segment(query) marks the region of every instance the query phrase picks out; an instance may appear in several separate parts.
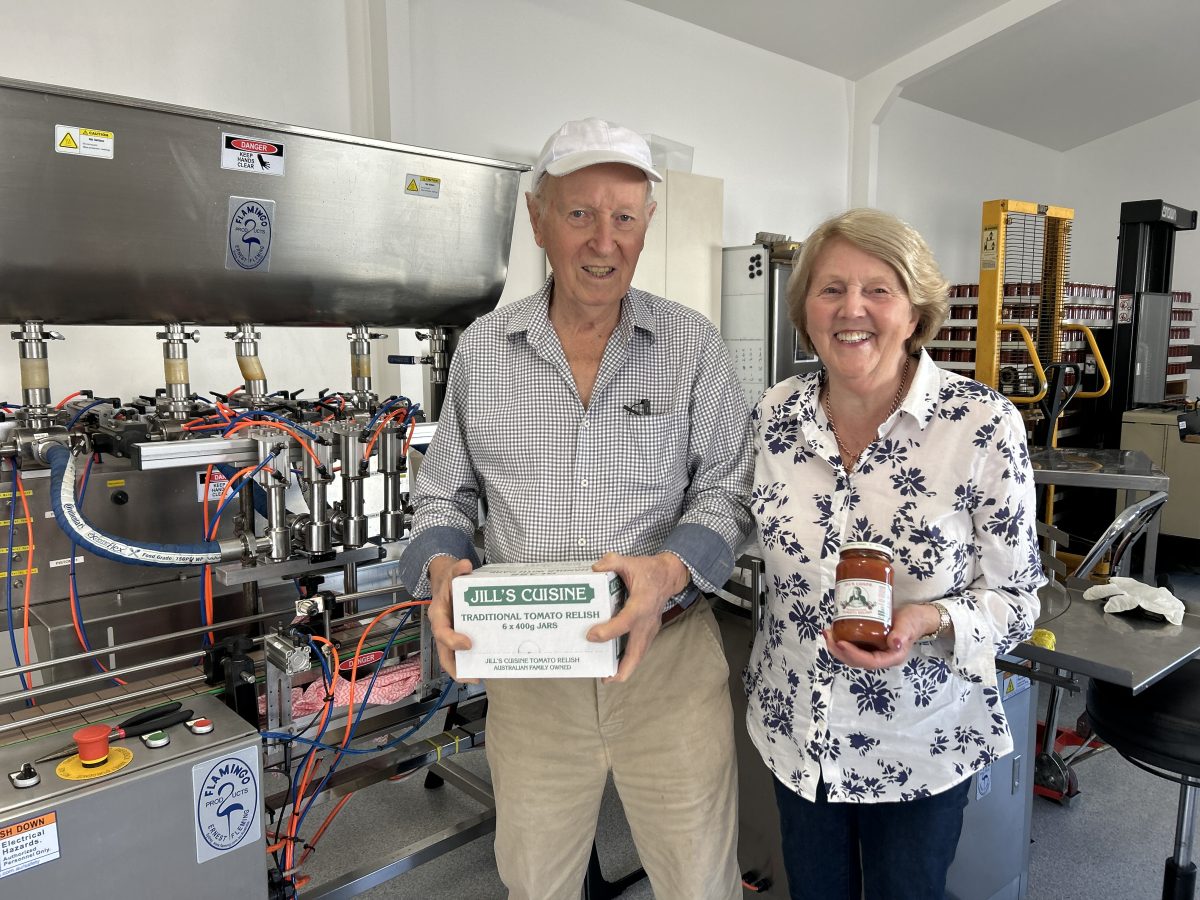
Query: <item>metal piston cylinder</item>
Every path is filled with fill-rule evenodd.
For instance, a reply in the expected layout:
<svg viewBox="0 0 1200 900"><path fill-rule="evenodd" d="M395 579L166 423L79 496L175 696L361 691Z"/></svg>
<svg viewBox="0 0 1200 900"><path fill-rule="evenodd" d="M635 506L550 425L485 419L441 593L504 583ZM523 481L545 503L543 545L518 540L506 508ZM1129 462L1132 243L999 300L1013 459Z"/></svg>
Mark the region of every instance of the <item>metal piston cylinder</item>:
<svg viewBox="0 0 1200 900"><path fill-rule="evenodd" d="M282 561L290 555L291 544L285 500L287 478L281 479L274 477L273 471L288 472L291 437L274 429L256 428L251 430L251 435L257 442L260 463L275 455L255 476L256 482L266 491L267 505L267 528L268 556L273 561Z"/></svg>
<svg viewBox="0 0 1200 900"><path fill-rule="evenodd" d="M363 449L358 426L354 423L348 422L338 428L339 451L342 467L341 478L342 482L341 541L346 550L360 547L365 543L367 535L367 521L364 513L363 490L364 475L360 466Z"/></svg>
<svg viewBox="0 0 1200 900"><path fill-rule="evenodd" d="M405 461L402 453L404 428L390 421L382 427L378 442L378 468L383 476L383 504L380 516L380 535L383 541L397 541L403 536L403 517L401 496L405 469Z"/></svg>
<svg viewBox="0 0 1200 900"><path fill-rule="evenodd" d="M307 487L309 513L305 520L300 536L304 549L313 554L324 554L330 551L332 542L330 512L328 504L328 487L332 479L329 470L332 454L332 445L328 443L313 442L311 447L313 454L304 453L302 457L302 477ZM332 435L328 426L321 425L312 428L317 434L327 438Z"/></svg>

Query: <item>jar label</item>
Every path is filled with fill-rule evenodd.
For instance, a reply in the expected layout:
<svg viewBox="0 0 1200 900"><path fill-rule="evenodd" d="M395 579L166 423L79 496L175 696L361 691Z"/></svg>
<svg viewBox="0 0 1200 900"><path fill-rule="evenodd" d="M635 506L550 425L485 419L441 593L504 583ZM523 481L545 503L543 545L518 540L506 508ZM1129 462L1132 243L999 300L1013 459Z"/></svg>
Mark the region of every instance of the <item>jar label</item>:
<svg viewBox="0 0 1200 900"><path fill-rule="evenodd" d="M892 587L885 583L867 579L846 579L836 583L835 591L835 606L834 621L847 618L868 619L890 627L892 619Z"/></svg>

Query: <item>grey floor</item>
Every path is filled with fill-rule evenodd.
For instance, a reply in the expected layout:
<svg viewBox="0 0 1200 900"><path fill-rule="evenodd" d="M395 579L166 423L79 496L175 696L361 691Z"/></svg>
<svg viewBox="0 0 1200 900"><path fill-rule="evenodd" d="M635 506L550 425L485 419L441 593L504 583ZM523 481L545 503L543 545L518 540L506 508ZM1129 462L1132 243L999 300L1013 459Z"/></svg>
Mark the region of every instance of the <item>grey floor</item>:
<svg viewBox="0 0 1200 900"><path fill-rule="evenodd" d="M1080 795L1067 807L1034 797L1029 900L1135 900L1160 897L1163 862L1171 854L1179 787L1141 771L1110 750L1079 765ZM374 785L357 793L322 840L306 871L313 876L311 889L478 813L482 806L451 786L426 791L420 775L403 782ZM368 900L466 897L481 900L506 897L496 873L490 834L361 894ZM611 880L637 867L637 857L617 799L610 785L599 826L598 841L604 874ZM1200 575L1186 570L1172 583L1177 594L1185 599L1200 599ZM1082 710L1083 698L1077 693L1064 699L1061 724L1072 724ZM458 757L463 767L487 778L486 758L480 750ZM644 880L623 892L621 900L646 900L654 895ZM312 816L323 818L328 806L315 809Z"/></svg>

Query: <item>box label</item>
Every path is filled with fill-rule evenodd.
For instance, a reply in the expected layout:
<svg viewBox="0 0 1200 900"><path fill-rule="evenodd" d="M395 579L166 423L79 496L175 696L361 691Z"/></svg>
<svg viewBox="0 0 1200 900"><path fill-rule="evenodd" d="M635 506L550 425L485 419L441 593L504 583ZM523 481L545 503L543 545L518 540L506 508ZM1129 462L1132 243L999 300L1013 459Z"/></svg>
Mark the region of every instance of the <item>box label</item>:
<svg viewBox="0 0 1200 900"><path fill-rule="evenodd" d="M455 654L459 676L471 678L510 677L603 677L616 673L617 641L598 644L587 641L587 631L596 623L613 617L623 595L623 585L615 574L592 572L589 562L535 565L489 565L455 579L453 588L455 628L472 639L472 649Z"/></svg>
<svg viewBox="0 0 1200 900"><path fill-rule="evenodd" d="M580 583L576 584L491 586L470 587L465 590L463 598L465 603L470 606L518 606L528 604L590 604L595 597L595 592L590 584Z"/></svg>

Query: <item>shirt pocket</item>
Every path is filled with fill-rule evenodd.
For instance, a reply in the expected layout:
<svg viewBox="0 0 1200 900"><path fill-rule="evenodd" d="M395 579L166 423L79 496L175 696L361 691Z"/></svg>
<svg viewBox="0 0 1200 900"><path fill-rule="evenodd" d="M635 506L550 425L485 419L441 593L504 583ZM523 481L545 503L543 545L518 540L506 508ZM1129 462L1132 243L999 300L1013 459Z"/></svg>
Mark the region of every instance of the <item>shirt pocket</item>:
<svg viewBox="0 0 1200 900"><path fill-rule="evenodd" d="M630 474L632 482L656 493L682 492L688 481L687 448L689 419L684 413L667 412L655 415L629 415L624 422L626 457L632 464Z"/></svg>

